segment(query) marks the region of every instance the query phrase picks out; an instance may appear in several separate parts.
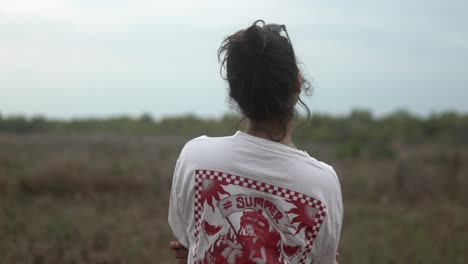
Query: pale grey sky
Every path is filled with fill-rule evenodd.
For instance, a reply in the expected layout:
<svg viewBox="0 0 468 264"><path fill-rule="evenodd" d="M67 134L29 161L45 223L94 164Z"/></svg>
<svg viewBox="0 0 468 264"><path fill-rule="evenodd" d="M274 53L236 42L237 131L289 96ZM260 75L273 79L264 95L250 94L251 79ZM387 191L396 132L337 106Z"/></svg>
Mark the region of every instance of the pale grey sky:
<svg viewBox="0 0 468 264"><path fill-rule="evenodd" d="M286 24L298 57L304 64L303 69L314 85L314 95L306 100L312 111L345 114L355 108L369 109L379 116L402 108L421 115L448 110L468 112L468 1L464 0L322 1L161 1L139 0L135 1L47 0L16 0L0 2L0 113L4 115L16 114L39 115L62 118L92 116L137 115L146 112L156 117L192 113L203 116L219 116L228 111L226 100L226 83L220 78L216 52L224 37L260 18L270 22Z"/></svg>

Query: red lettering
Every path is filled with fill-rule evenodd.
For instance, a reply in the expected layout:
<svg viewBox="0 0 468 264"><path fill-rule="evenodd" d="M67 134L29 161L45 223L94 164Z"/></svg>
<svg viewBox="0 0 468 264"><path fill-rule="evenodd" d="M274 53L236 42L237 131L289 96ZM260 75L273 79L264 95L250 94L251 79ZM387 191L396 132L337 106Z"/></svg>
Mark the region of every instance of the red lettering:
<svg viewBox="0 0 468 264"><path fill-rule="evenodd" d="M237 197L236 199L237 203L236 205L238 209L243 209L245 207L243 199L243 197Z"/></svg>
<svg viewBox="0 0 468 264"><path fill-rule="evenodd" d="M275 207L277 206L273 204L273 205L270 212L271 212L271 215L275 215L278 211L277 207Z"/></svg>
<svg viewBox="0 0 468 264"><path fill-rule="evenodd" d="M252 197L245 197L245 203L246 207L252 207L253 205L253 201Z"/></svg>
<svg viewBox="0 0 468 264"><path fill-rule="evenodd" d="M275 214L274 219L276 223L279 223L279 221L283 216L283 214L279 211Z"/></svg>
<svg viewBox="0 0 468 264"><path fill-rule="evenodd" d="M263 205L264 199L261 197L255 197L254 200L254 205L257 209L257 205L259 207L263 207Z"/></svg>
<svg viewBox="0 0 468 264"><path fill-rule="evenodd" d="M264 208L268 210L269 211L271 211L271 206L272 208L273 204L271 201L267 200L265 200L264 204Z"/></svg>

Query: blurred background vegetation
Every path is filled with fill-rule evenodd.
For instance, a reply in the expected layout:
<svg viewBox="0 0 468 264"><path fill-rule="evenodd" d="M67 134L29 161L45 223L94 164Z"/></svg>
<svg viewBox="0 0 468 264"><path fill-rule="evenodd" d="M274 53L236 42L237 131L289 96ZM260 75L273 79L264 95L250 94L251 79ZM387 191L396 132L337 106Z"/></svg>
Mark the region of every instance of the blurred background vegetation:
<svg viewBox="0 0 468 264"><path fill-rule="evenodd" d="M156 121L147 113L138 118L120 117L97 119L52 120L42 117L0 116L0 263L174 263L166 245L173 238L167 222L167 209L172 173L178 154L187 140L200 135L217 136L230 135L243 126L238 116L228 115L218 119L199 118L191 115L165 118ZM314 113L309 120L298 119L294 137L297 146L316 158L334 166L340 178L344 197L345 215L341 244L341 263L468 263L468 223L468 114L449 112L434 114L424 118L402 111L376 118L367 110L356 110L346 116L334 116Z"/></svg>

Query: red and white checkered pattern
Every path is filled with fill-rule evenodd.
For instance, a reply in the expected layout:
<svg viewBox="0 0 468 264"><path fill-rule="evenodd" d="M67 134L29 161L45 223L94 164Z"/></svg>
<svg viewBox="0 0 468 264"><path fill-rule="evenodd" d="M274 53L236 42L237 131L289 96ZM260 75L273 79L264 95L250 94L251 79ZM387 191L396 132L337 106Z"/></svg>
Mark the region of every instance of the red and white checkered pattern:
<svg viewBox="0 0 468 264"><path fill-rule="evenodd" d="M288 199L318 209L314 219L314 225L310 228L306 230L306 246L299 260L299 263L305 263L308 254L312 248L313 243L319 232L326 215L326 207L324 203L312 197L284 188L270 184L247 178L222 172L209 170L195 170L195 192L194 211L196 227L195 229L196 245L194 255L194 261L196 262L196 254L198 243L199 235L201 231L201 214L204 209L200 201L201 199L202 184L204 179L216 180L224 184L231 184L255 190Z"/></svg>

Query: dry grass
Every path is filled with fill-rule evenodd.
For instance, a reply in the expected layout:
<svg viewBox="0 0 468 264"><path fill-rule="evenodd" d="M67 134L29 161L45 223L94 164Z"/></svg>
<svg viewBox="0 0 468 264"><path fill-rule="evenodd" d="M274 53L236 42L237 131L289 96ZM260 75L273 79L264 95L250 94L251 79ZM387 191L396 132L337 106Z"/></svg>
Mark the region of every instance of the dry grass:
<svg viewBox="0 0 468 264"><path fill-rule="evenodd" d="M164 263L171 258L165 247L172 236L167 225L167 207L172 171L176 157L184 141L159 142L155 141L148 144L147 140L124 139L120 141L113 139L87 140L54 140L48 137L42 139L38 137L30 138L10 137L0 139L0 263Z"/></svg>
<svg viewBox="0 0 468 264"><path fill-rule="evenodd" d="M81 137L63 137L59 138L43 135L26 136L0 135L0 263L174 263L167 249L167 244L172 237L167 221L167 207L173 166L185 139ZM399 150L397 160L381 160L359 159L337 161L328 150L309 153L333 164L341 177L346 212L341 247L342 263L467 263L468 253L464 248L468 242L468 225L467 194L463 190L468 189L467 149L442 146L421 145Z"/></svg>

